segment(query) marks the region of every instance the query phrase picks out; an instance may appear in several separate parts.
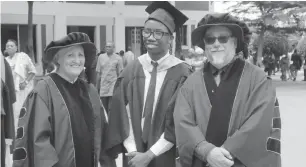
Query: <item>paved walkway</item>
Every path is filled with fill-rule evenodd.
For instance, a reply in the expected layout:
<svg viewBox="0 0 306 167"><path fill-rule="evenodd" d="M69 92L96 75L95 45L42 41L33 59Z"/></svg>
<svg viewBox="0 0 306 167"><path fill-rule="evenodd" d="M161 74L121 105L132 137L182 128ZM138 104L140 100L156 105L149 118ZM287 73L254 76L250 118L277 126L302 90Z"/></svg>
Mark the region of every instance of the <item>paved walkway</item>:
<svg viewBox="0 0 306 167"><path fill-rule="evenodd" d="M282 144L281 148L282 154L282 167L306 167L305 155L306 145L304 144L306 140L306 109L305 105L306 101L306 83L303 79L302 73L300 72L295 82L289 81L283 82L276 78L278 76L272 77L272 78L276 87L278 99L279 99L281 116L282 118L282 136L281 140Z"/></svg>

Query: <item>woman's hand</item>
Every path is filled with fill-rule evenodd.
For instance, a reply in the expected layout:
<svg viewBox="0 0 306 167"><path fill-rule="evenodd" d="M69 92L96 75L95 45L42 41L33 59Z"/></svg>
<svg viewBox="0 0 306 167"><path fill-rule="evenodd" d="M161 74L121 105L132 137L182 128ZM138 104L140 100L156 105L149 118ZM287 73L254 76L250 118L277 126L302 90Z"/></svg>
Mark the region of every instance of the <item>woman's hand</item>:
<svg viewBox="0 0 306 167"><path fill-rule="evenodd" d="M28 83L29 82L25 81L19 84L20 90L24 90L25 88L28 84Z"/></svg>

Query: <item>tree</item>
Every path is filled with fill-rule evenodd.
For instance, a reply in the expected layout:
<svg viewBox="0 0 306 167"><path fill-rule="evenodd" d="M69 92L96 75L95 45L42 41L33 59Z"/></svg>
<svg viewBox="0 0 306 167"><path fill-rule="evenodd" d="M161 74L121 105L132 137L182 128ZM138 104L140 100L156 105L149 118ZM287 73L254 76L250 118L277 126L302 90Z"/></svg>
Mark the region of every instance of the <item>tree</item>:
<svg viewBox="0 0 306 167"><path fill-rule="evenodd" d="M31 1L27 1L28 3L28 42L26 47L26 51L29 56L32 60L34 63L35 61L34 62L34 57L33 40L33 3L35 2Z"/></svg>
<svg viewBox="0 0 306 167"><path fill-rule="evenodd" d="M270 48L272 53L276 56L274 57L279 57L285 54L286 55L289 51L289 43L286 36L283 35L279 33L268 32L264 34L263 50L266 51ZM257 37L253 42L253 47L256 51L258 48L258 43L259 37Z"/></svg>
<svg viewBox="0 0 306 167"><path fill-rule="evenodd" d="M300 17L304 16L302 11L306 11L306 2L291 1L240 1L234 5L229 8L233 14L239 17L248 23L248 24L256 29L259 35L257 53L257 60L261 59L263 51L264 43L264 36L266 31L278 32L281 30L285 32L305 31L306 29L301 26L301 21Z"/></svg>

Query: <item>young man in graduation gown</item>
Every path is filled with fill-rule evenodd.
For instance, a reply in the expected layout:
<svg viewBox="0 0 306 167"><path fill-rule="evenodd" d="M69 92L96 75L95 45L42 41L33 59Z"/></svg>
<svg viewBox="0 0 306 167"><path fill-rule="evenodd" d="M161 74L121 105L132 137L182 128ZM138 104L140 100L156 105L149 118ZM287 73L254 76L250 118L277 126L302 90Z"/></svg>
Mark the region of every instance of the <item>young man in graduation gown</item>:
<svg viewBox="0 0 306 167"><path fill-rule="evenodd" d="M179 11L168 2L153 2L146 10L150 15L145 24L142 33L144 39L144 43L148 52L137 59L126 67L118 79L115 86L112 104L112 111L109 116L109 122L108 139L106 144L107 152L117 156L120 153L125 153L128 158L128 165L134 167L162 167L160 166L174 167L176 151L175 143L173 115L174 104L177 90L191 72L189 66L174 56L169 54L170 45L173 39L172 35L176 28L183 25L188 18Z"/></svg>
<svg viewBox="0 0 306 167"><path fill-rule="evenodd" d="M204 49L209 60L205 65L203 69L196 72L189 76L179 91L176 103L174 114L175 130L181 165L184 167L203 167L207 166L214 167L281 167L280 150L280 116L275 89L272 85L272 80L266 77L265 73L257 67L237 57L237 53L242 52L243 47L249 40L250 32L246 24L240 21L228 14L208 14L199 22L198 27L192 33L192 43Z"/></svg>

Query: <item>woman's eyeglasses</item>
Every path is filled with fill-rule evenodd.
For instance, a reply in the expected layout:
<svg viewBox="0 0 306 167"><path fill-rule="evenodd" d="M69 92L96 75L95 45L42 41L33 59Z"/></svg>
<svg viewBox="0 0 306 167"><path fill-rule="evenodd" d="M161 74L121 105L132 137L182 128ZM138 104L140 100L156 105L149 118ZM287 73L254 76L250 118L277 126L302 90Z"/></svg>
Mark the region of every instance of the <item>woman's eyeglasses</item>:
<svg viewBox="0 0 306 167"><path fill-rule="evenodd" d="M170 35L170 33L157 30L155 30L143 29L142 32L142 34L144 38L149 38L153 33L153 37L157 40L159 40L165 35Z"/></svg>
<svg viewBox="0 0 306 167"><path fill-rule="evenodd" d="M212 37L208 36L209 37L204 37L204 40L205 44L209 44L210 45L215 43L216 39L218 39L219 43L223 43L221 44L227 43L230 37L233 37L231 36L227 36L223 35L223 36L216 37Z"/></svg>

